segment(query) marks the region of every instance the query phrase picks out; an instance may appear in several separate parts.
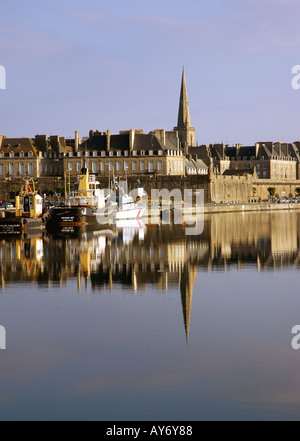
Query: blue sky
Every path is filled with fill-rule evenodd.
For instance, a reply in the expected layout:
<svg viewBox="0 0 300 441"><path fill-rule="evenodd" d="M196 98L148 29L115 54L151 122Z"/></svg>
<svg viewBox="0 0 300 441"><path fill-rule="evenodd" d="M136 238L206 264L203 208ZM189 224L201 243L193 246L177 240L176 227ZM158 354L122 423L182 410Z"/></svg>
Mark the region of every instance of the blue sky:
<svg viewBox="0 0 300 441"><path fill-rule="evenodd" d="M34 136L42 133L73 137L76 129L81 137L87 136L90 129L105 131L109 128L114 133L131 128L148 131L158 128L172 129L176 126L182 66L185 68L192 124L196 127L196 139L199 144L217 142L251 144L257 141L295 141L300 139L299 115L300 105L300 91L292 88L292 67L300 63L300 30L299 26L300 4L299 0L217 0L203 1L153 0L149 1L123 0L98 1L94 0L0 0L0 64L6 68L6 90L0 90L0 134L8 136Z"/></svg>

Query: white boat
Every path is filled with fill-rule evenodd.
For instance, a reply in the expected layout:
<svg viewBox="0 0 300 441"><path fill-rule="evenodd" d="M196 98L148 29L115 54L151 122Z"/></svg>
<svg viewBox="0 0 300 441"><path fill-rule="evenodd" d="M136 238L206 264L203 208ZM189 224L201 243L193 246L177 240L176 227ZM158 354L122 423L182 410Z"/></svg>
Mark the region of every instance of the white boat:
<svg viewBox="0 0 300 441"><path fill-rule="evenodd" d="M143 188L138 188L133 191L134 196L127 193L127 182L125 188L120 187L118 188L117 197L117 209L115 213L115 221L130 219L141 219L146 211L146 203L144 199L146 194Z"/></svg>

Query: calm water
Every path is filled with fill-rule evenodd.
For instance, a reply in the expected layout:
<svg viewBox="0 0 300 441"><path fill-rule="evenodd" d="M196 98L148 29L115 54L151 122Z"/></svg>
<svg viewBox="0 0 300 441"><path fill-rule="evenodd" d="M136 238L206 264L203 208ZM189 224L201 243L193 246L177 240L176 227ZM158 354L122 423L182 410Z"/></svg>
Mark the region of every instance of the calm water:
<svg viewBox="0 0 300 441"><path fill-rule="evenodd" d="M168 421L300 419L300 352L292 348L292 327L300 323L300 212L269 214L216 214L205 217L203 234L196 236L186 236L184 225L135 225L91 237L71 238L54 238L46 235L23 239L0 240L0 324L6 329L6 350L0 350L0 420L91 420L114 421L123 420Z"/></svg>

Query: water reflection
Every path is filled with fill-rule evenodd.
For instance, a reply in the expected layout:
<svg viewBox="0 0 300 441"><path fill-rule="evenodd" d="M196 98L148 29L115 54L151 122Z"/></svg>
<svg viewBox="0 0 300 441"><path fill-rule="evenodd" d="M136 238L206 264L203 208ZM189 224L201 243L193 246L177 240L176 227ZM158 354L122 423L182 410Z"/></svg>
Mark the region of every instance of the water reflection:
<svg viewBox="0 0 300 441"><path fill-rule="evenodd" d="M180 291L186 336L188 340L193 290L197 277L197 271L227 271L234 267L240 269L246 268L250 266L258 271L282 269L291 266L299 268L299 251L300 213L291 212L274 214L264 213L216 214L204 217L204 232L197 236L186 236L186 225L171 225L145 224L139 221L128 221L117 225L112 229L100 232L86 233L78 237L56 237L41 233L36 237L0 238L0 286L3 290L11 282L34 282L41 287L66 284L69 278L76 278L79 292L88 284L93 292L108 290L113 291L115 284L133 292L145 290L149 284L159 290L178 289Z"/></svg>

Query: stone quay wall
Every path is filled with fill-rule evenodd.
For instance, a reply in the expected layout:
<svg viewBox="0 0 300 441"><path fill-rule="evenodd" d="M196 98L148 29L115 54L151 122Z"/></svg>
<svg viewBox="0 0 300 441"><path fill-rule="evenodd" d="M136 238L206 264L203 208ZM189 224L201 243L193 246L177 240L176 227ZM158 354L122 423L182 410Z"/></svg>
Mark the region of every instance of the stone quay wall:
<svg viewBox="0 0 300 441"><path fill-rule="evenodd" d="M279 196L296 196L296 187L300 187L300 180L283 182L259 179L253 179L253 176L247 174L240 176L234 176L215 175L211 173L207 175L173 176L157 176L154 174L132 175L120 179L127 180L129 191L137 187L137 179L150 197L152 189L168 189L170 192L175 189L179 189L184 197L184 189L191 189L195 195L196 190L204 190L204 203L227 204L255 202L259 200L264 201L268 200L269 193L267 189L270 187L275 187L275 194ZM55 192L60 189L65 187L65 180L60 176L53 177L52 176L35 179L35 185L42 195L45 189L50 189ZM11 200L14 198L10 193L21 189L21 178L16 178L9 180L0 180L0 200ZM102 176L97 176L97 180L99 180L101 188L108 188L112 178ZM70 185L72 191L76 179L70 178ZM69 188L69 180L66 184Z"/></svg>

